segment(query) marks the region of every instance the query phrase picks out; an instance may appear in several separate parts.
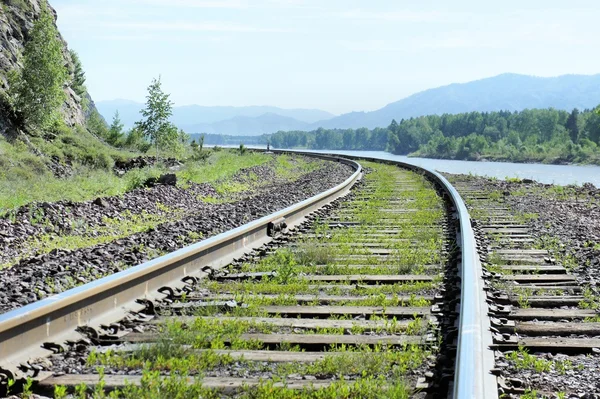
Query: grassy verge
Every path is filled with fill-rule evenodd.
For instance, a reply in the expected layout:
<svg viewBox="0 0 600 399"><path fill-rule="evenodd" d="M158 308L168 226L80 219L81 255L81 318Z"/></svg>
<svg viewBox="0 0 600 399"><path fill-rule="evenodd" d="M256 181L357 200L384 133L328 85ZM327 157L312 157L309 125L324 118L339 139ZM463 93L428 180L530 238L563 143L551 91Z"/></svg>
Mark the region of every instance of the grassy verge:
<svg viewBox="0 0 600 399"><path fill-rule="evenodd" d="M119 179L111 170L115 159L125 159L135 156L136 154L111 148L90 137L88 132L66 132L52 143L34 137L31 141L47 155L42 157L33 154L24 143L18 141L10 143L0 134L0 216L10 210L35 201L44 201L49 202L63 200L81 201L99 196L117 195L127 191L132 184L135 176L131 173ZM60 164L72 166L73 176L65 178L56 178L47 167L52 157ZM145 172L149 176L159 172L150 170Z"/></svg>
<svg viewBox="0 0 600 399"><path fill-rule="evenodd" d="M33 154L22 144L9 144L0 136L0 216L31 202L52 202L63 200L79 202L99 197L118 196L142 186L148 178L169 172L165 167L159 166L131 170L121 177L116 176L111 169L114 162L109 156L104 167L77 163L73 167L73 175L65 178L58 178L52 175L46 166L46 162ZM274 175L283 180L294 181L301 176L322 166L322 161L284 155L276 157L259 153L247 153L242 156L232 150L211 151L206 161L188 161L182 170L176 172L180 186L185 188L191 183L213 183L218 193L226 197L238 193L270 184L270 181L262 181L255 175L251 174L237 182L230 181L240 170L273 162ZM126 158L134 155L115 150L113 156L117 158Z"/></svg>
<svg viewBox="0 0 600 399"><path fill-rule="evenodd" d="M215 202L233 201L238 194L250 195L268 184L294 181L303 175L323 166L323 161L291 156L276 156L257 153L247 153L241 157L238 152L222 150L211 153L206 162L190 162L178 173L180 186L185 187L193 183L207 183L215 186L219 195ZM140 214L126 211L116 217L103 219L99 225L89 225L85 220L75 219L71 220L72 232L67 234L46 233L30 237L26 242L19 244L19 256L0 264L0 268L9 267L24 258L37 254L47 253L55 249L75 250L106 243L138 233L149 231L164 223L176 221L194 214L194 209L186 209L170 208L159 203L154 211L143 210ZM48 190L43 187L33 195L26 194L29 200L40 198L48 199L55 195L59 195L58 190L69 184L74 185L60 194L62 199L85 199L92 194L96 195L101 185L106 184L103 192L122 193L138 186L150 175L161 173L160 168L151 168L146 170L132 170L121 179L110 172L94 171L81 186L77 186L79 179L84 179L82 175L69 179L45 179ZM267 166L274 180L259 180L253 172L245 172L249 168L262 165ZM31 224L42 224L53 230L51 224L43 213L42 208L28 217ZM15 189L22 190L31 185L38 184L38 179L28 179Z"/></svg>

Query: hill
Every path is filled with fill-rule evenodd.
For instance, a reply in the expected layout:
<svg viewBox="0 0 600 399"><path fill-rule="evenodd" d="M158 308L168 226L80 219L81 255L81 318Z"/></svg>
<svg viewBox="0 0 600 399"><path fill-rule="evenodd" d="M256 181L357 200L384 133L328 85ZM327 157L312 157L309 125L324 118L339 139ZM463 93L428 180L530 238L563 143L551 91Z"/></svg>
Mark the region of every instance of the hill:
<svg viewBox="0 0 600 399"><path fill-rule="evenodd" d="M0 217L7 212L32 201L54 201L66 198L73 200L89 199L95 196L122 192L127 188L128 180L119 178L112 170L115 163L136 156L136 152L118 149L107 145L101 138L107 127L95 108L94 104L85 87L83 68L75 52L71 51L56 27L56 11L44 0L7 0L0 7L0 86ZM34 64L45 77L56 77L56 89L50 96L38 85L22 84L26 71L28 77L35 76L30 66ZM18 87L27 87L33 94L34 101L27 103L23 99L29 98ZM43 98L45 108L37 107L35 99ZM37 61L28 63L27 55ZM37 119L30 118L33 114L42 116ZM39 42L45 40L46 47ZM15 85L11 90L10 83Z"/></svg>
<svg viewBox="0 0 600 399"><path fill-rule="evenodd" d="M537 108L553 108L562 110L583 109L592 108L600 104L600 75L569 75L547 78L508 73L467 83L457 83L422 91L372 112L352 112L335 117L324 111L309 109L284 109L266 106L238 107L206 107L195 105L175 107L172 121L181 128L191 133L203 133L234 135L255 135L290 130L313 130L319 128L371 128L388 126L392 119L399 121L407 118L446 113L453 114L476 111L487 112L504 110L515 111ZM131 127L139 118L139 111L144 105L127 100L99 101L97 107L106 120L110 120L117 108L126 127Z"/></svg>
<svg viewBox="0 0 600 399"><path fill-rule="evenodd" d="M371 112L355 112L341 115L335 118L313 124L310 128L357 128L364 127L371 128L387 126L393 118L399 121L407 118L446 113L453 114L476 111L483 112L506 110L513 111L536 108L553 108L562 110L583 109L592 108L600 104L600 75L565 75L557 77L546 78L515 74L503 74L497 76L461 84L453 84L420 92Z"/></svg>
<svg viewBox="0 0 600 399"><path fill-rule="evenodd" d="M254 135L269 132L271 128L289 127L290 129L303 128L314 122L330 119L335 116L323 110L311 109L286 109L269 106L250 106L244 107L187 105L174 107L171 121L179 127L189 132L197 132ZM99 111L106 120L111 120L114 114L118 109L122 121L128 129L141 119L139 112L145 105L129 100L120 100L100 101L96 104Z"/></svg>
<svg viewBox="0 0 600 399"><path fill-rule="evenodd" d="M289 131L294 130L305 130L309 128L310 124L305 122L299 121L293 118L283 116L272 113L267 113L256 117L238 116L230 119L210 124L180 125L181 128L188 132L201 132L211 134L219 134L237 136L253 136L270 133L281 130Z"/></svg>

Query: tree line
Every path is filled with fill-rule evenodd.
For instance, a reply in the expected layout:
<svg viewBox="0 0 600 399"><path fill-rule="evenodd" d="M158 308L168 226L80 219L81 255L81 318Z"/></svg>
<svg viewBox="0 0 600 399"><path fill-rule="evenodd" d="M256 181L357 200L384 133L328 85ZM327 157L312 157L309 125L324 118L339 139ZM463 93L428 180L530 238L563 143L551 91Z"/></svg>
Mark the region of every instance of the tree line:
<svg viewBox="0 0 600 399"><path fill-rule="evenodd" d="M389 151L395 154L448 159L475 160L485 159L524 162L541 162L554 163L581 162L600 163L600 114L593 109L580 112L577 108L569 112L550 108L526 110L518 112L503 111L493 112L474 112L455 114L433 115L394 121L386 128L365 129L318 129L310 132L292 131L260 136L263 144L269 143L276 148L291 148Z"/></svg>

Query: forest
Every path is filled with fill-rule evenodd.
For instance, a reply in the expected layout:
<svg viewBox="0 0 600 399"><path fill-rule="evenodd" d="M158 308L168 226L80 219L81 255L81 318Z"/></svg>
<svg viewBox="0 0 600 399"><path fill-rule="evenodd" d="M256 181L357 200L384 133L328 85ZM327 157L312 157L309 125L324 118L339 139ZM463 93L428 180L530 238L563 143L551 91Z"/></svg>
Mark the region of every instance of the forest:
<svg viewBox="0 0 600 399"><path fill-rule="evenodd" d="M570 112L551 108L525 110L518 112L499 111L495 112L474 112L455 114L433 115L394 121L386 128L365 129L318 129L310 132L298 131L278 132L273 134L253 137L232 137L212 135L206 144L264 144L268 143L275 148L296 148L342 150L371 150L388 151L395 154L447 159L474 160L496 160L520 162L567 163L589 163L600 164L600 115L597 110L574 110Z"/></svg>

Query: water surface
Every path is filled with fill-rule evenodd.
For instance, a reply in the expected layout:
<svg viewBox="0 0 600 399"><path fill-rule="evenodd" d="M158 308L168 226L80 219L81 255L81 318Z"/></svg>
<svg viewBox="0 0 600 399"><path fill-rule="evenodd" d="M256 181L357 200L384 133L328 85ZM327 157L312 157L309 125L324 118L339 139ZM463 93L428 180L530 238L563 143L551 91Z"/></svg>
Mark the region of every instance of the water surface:
<svg viewBox="0 0 600 399"><path fill-rule="evenodd" d="M550 183L562 185L575 184L579 185L589 182L600 188L600 166L584 165L561 165L531 164L502 162L442 160L437 159L417 158L396 155L381 151L356 151L334 150L306 150L310 152L325 153L359 156L407 162L438 171L456 174L469 174L492 177L502 179L514 177L532 179L544 183ZM266 148L260 146L256 146L253 148Z"/></svg>

